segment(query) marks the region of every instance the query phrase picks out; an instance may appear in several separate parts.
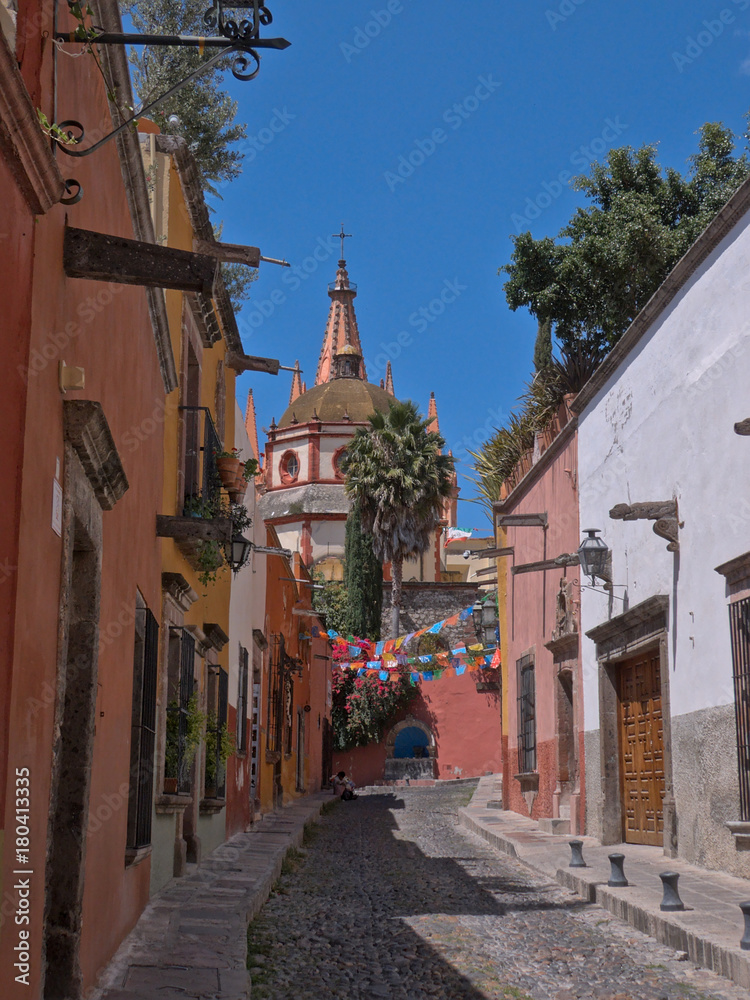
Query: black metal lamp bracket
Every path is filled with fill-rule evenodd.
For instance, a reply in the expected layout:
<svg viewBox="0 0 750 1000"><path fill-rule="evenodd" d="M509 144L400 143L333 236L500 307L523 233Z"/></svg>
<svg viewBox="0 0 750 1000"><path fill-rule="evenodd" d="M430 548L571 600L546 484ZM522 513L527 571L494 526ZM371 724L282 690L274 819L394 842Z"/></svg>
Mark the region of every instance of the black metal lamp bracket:
<svg viewBox="0 0 750 1000"><path fill-rule="evenodd" d="M83 40L94 44L121 45L144 45L198 47L200 54L207 48L220 50L178 83L93 145L85 149L72 148L83 142L84 128L78 121L68 120L59 123L59 128L67 133L68 141L52 138L66 155L79 158L92 154L172 96L186 85L230 55L234 55L231 71L235 79L248 82L256 77L260 68L260 57L256 49L286 49L291 43L283 38L260 38L260 28L273 22L272 13L258 0L236 0L227 4L219 0L205 12L204 22L209 30L217 30L222 34L216 37L120 33L103 32L82 40L78 32L56 32L54 38L58 44L80 44ZM249 15L239 20L228 17L226 9L242 11ZM62 199L65 204L73 203L73 199Z"/></svg>

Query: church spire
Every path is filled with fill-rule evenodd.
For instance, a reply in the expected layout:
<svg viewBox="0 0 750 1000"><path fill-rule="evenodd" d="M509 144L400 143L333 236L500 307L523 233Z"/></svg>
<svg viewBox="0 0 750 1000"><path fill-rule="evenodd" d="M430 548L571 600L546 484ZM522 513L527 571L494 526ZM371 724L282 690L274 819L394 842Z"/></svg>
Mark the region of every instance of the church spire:
<svg viewBox="0 0 750 1000"><path fill-rule="evenodd" d="M342 240L342 256L338 263L338 268L335 281L329 285L328 292L331 302L326 328L316 374L315 385L319 385L332 380L335 374L334 358L344 347L353 347L361 359L363 355L354 307L354 299L356 295L356 285L350 284L344 256L344 240L350 235L344 233L343 224L341 234L334 235ZM365 362L361 360L359 367L359 378L366 382Z"/></svg>
<svg viewBox="0 0 750 1000"><path fill-rule="evenodd" d="M395 397L394 385L393 384L392 368L390 360L387 362L385 383L384 387L386 391Z"/></svg>
<svg viewBox="0 0 750 1000"><path fill-rule="evenodd" d="M430 432L439 433L439 423L438 414L434 391L432 391L430 397L427 418L429 422L427 429Z"/></svg>
<svg viewBox="0 0 750 1000"><path fill-rule="evenodd" d="M290 395L289 404L291 405L304 391L302 386L299 360L296 360L295 363Z"/></svg>

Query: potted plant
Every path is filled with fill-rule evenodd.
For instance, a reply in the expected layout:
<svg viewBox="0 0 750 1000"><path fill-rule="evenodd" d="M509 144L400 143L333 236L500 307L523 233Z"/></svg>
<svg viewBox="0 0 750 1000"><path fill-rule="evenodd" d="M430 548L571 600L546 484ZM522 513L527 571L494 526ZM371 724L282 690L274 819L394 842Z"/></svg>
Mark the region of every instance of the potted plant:
<svg viewBox="0 0 750 1000"><path fill-rule="evenodd" d="M247 459L243 464L241 461L241 469L242 475L246 483L247 483L256 476L259 470L259 464L256 458Z"/></svg>
<svg viewBox="0 0 750 1000"><path fill-rule="evenodd" d="M229 451L215 452L215 457L216 465L223 487L230 490L235 481L242 465L240 458L240 453L236 448Z"/></svg>
<svg viewBox="0 0 750 1000"><path fill-rule="evenodd" d="M174 700L169 703L167 710L164 789L165 794L177 794L181 782L187 775L202 740L206 722L206 716L198 710L197 693L193 693L188 702L185 718L185 732L182 749L182 756L180 760L180 711L178 702Z"/></svg>
<svg viewBox="0 0 750 1000"><path fill-rule="evenodd" d="M214 793L212 797L216 797L217 790L222 785L228 758L236 753L236 740L234 734L230 732L226 722L219 728L216 716L208 715L206 726L206 737L207 749L205 765L205 777L206 793L210 791Z"/></svg>
<svg viewBox="0 0 750 1000"><path fill-rule="evenodd" d="M218 571L224 563L224 555L218 542L211 540L205 540L200 543L196 556L196 567L199 571L198 578L204 586L216 581Z"/></svg>

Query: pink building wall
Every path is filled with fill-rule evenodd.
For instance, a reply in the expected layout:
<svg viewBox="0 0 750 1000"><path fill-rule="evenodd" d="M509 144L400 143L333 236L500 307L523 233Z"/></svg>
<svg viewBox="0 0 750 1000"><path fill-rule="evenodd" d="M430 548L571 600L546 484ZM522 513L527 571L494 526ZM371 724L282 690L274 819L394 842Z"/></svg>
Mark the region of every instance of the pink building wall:
<svg viewBox="0 0 750 1000"><path fill-rule="evenodd" d="M575 422L568 423L502 505L499 516L510 514L547 514L547 526L506 526L501 544L513 548L513 555L500 559L501 571L506 573L506 626L502 641L507 692L507 747L503 769L503 790L505 807L536 819L561 817L570 809L571 833L582 831L584 814L583 709L578 637L574 636L562 656L558 649L555 654L544 645L553 639L561 581L566 581L576 622L580 621L580 571L577 565L513 575L511 568L576 552L580 544L577 484L577 434ZM533 654L535 664L536 778L519 779L518 735L519 723L519 687L517 663L525 654ZM566 673L573 691L570 712L561 707L561 667Z"/></svg>

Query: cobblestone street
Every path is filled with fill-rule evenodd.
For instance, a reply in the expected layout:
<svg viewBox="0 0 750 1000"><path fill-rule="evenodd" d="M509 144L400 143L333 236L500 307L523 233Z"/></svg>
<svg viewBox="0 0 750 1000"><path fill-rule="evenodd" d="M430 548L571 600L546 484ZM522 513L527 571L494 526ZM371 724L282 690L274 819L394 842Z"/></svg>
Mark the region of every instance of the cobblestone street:
<svg viewBox="0 0 750 1000"><path fill-rule="evenodd" d="M597 906L585 903L457 826L457 808L467 803L474 786L457 785L434 788L398 788L340 803L314 827L303 852L292 852L279 883L248 934L253 1000L366 1000L370 998L472 1000L511 998L542 1000L674 1000L678 998L746 1000L747 992L680 959L679 955L625 925Z"/></svg>

